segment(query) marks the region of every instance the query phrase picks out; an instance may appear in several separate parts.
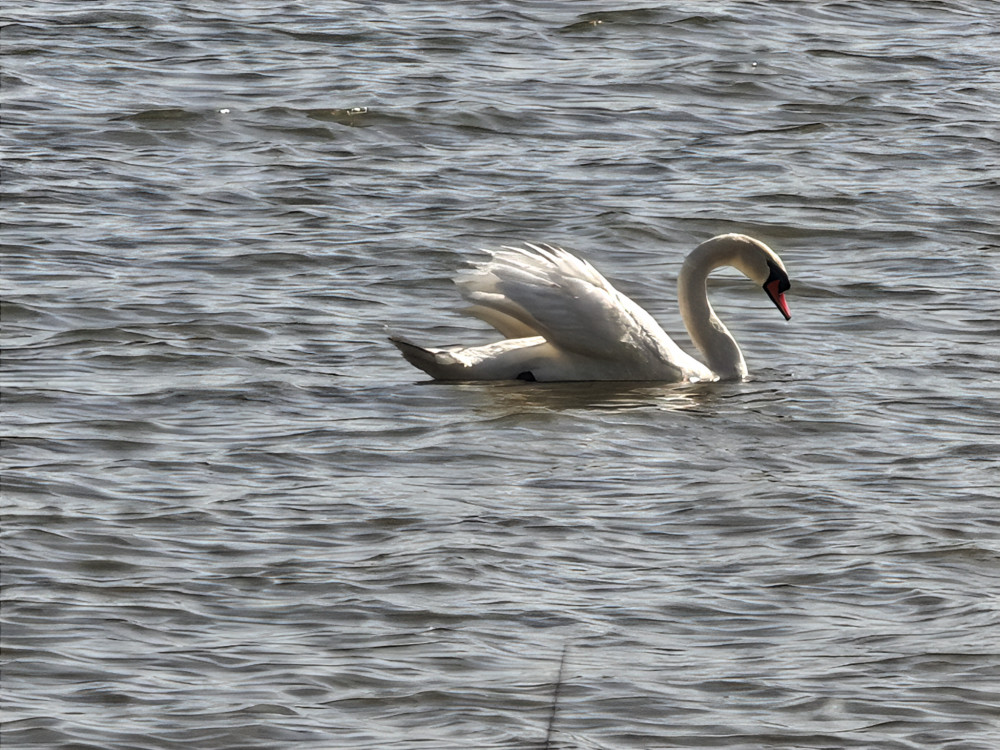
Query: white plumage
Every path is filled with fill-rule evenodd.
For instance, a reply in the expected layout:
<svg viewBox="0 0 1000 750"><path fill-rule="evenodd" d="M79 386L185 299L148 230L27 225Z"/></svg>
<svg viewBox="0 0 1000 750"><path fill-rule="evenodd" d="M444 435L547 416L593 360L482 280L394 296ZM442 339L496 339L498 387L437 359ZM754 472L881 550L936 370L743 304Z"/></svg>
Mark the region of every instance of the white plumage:
<svg viewBox="0 0 1000 750"><path fill-rule="evenodd" d="M701 244L686 260L679 279L679 304L692 339L706 357L707 367L682 351L645 310L612 286L591 264L555 246L531 244L489 251L492 258L458 275L455 282L470 306L466 311L492 325L505 337L502 341L477 347L423 348L395 335L392 340L409 362L439 380L493 380L516 379L544 381L611 380L701 381L745 377L746 368L738 346L712 311L705 292L705 278L714 267L731 264L762 286L787 317L783 293L789 286L782 261L763 243L743 235L723 235Z"/></svg>

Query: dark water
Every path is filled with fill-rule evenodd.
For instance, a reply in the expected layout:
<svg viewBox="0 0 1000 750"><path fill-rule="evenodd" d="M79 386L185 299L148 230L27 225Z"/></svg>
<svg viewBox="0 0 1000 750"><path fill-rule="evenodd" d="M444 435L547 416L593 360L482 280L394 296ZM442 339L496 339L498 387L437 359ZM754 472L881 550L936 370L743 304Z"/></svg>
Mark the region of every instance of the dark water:
<svg viewBox="0 0 1000 750"><path fill-rule="evenodd" d="M855 748L985 750L1000 746L1000 440L1000 76L997 2L685 2L634 9L590 2L392 3L5 3L3 34L3 748L543 748L562 654L566 653L550 748ZM687 345L675 308L674 278L685 253L704 238L730 230L756 235L781 253L793 278L788 325L745 280L722 274L710 293L743 346L753 380L729 385L426 385L385 340L385 324L430 343L489 341L483 326L462 318L450 276L484 246L526 240L560 243L586 256Z"/></svg>

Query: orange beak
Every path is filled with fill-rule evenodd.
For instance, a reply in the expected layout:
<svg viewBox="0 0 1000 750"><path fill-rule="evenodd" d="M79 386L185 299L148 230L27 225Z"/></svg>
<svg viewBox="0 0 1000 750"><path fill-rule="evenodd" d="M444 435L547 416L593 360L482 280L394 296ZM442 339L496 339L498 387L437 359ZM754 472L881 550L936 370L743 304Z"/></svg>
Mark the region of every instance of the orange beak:
<svg viewBox="0 0 1000 750"><path fill-rule="evenodd" d="M782 280L777 278L767 282L764 286L764 290L772 301L782 314L787 322L791 316L782 288Z"/></svg>

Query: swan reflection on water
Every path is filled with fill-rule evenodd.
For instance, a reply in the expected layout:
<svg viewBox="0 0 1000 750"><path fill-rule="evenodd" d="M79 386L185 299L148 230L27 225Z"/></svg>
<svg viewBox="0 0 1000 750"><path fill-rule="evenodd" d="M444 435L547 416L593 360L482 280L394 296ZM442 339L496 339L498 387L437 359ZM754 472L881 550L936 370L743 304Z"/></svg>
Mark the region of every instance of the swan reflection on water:
<svg viewBox="0 0 1000 750"><path fill-rule="evenodd" d="M537 383L526 383L515 381L494 382L487 386L480 382L466 382L450 383L451 388L475 400L473 407L496 415L552 411L601 410L611 412L654 408L658 410L695 413L710 408L712 404L725 397L717 383L687 384L657 383L645 381L600 381ZM424 381L418 385L427 386L440 385L440 381Z"/></svg>

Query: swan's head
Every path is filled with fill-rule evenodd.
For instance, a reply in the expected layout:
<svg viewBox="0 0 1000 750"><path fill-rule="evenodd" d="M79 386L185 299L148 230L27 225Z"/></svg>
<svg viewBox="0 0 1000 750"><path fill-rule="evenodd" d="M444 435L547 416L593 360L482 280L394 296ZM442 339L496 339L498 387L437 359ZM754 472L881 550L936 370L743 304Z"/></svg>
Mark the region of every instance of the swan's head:
<svg viewBox="0 0 1000 750"><path fill-rule="evenodd" d="M730 255L728 262L742 272L753 282L759 284L784 317L788 321L791 316L784 294L791 287L787 272L780 257L764 243L748 236L739 234L728 234L713 238L709 243L716 243Z"/></svg>

